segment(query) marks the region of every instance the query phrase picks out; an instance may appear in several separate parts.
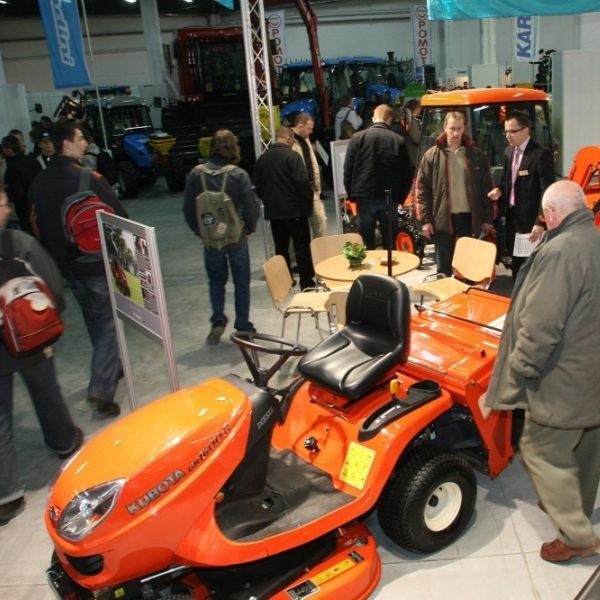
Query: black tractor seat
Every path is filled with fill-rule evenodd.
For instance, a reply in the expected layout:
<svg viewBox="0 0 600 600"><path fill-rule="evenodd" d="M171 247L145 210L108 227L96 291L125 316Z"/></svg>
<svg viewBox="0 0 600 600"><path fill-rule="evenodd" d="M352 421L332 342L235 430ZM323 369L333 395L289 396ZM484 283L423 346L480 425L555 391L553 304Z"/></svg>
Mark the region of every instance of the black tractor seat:
<svg viewBox="0 0 600 600"><path fill-rule="evenodd" d="M386 378L396 365L404 363L408 357L410 336L410 305L408 288L401 282L391 277L373 274L365 274L356 279L350 290L346 307L346 324L344 328L320 343L299 361L298 370L305 379L354 401L365 395Z"/></svg>

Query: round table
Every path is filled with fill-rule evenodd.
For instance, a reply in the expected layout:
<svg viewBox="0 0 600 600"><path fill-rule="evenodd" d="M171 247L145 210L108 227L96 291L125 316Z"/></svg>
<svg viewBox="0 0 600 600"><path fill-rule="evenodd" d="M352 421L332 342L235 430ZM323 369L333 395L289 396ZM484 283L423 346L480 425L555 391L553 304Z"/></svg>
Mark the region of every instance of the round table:
<svg viewBox="0 0 600 600"><path fill-rule="evenodd" d="M316 275L331 289L336 288L346 287L361 275L367 273L372 273L384 275L388 275L387 250L369 250L364 262L358 267L350 268L348 260L341 254L320 261L315 268ZM401 251L392 251L392 276L396 277L415 269L420 265L420 259L414 254Z"/></svg>

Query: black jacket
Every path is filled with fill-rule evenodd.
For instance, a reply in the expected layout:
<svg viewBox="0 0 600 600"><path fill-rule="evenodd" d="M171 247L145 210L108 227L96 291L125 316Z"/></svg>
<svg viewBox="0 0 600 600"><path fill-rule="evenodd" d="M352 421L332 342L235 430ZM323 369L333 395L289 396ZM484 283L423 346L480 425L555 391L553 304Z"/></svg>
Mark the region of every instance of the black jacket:
<svg viewBox="0 0 600 600"><path fill-rule="evenodd" d="M75 257L69 250L64 231L61 210L64 198L78 191L80 173L83 168L76 159L56 154L48 164L47 168L36 176L29 190L29 197L41 242L50 253L65 276L78 279L90 276L105 275L104 265L102 261L86 263L76 262ZM98 172L92 172L89 187L102 201L111 206L118 216L127 217L127 213L107 181Z"/></svg>
<svg viewBox="0 0 600 600"><path fill-rule="evenodd" d="M349 143L344 164L344 185L347 196L354 200L385 200L385 189L390 189L392 193L392 201L396 203L403 203L412 185L412 175L413 171L405 145L401 137L395 133L384 123L377 122L367 129L354 134Z"/></svg>
<svg viewBox="0 0 600 600"><path fill-rule="evenodd" d="M22 228L29 232L31 229L29 221L29 215L28 190L33 180L42 169L40 163L31 155L20 154L13 157L9 157L5 160L7 164L4 181L8 198L15 206L15 210L21 224Z"/></svg>
<svg viewBox="0 0 600 600"><path fill-rule="evenodd" d="M305 165L299 154L283 143L274 143L262 154L256 162L254 170L254 182L257 194L264 204L265 220L278 220L311 216L313 209L313 193L312 188Z"/></svg>
<svg viewBox="0 0 600 600"><path fill-rule="evenodd" d="M521 233L529 233L534 225L543 224L540 218L542 213L541 200L544 192L556 179L554 160L551 151L531 138L528 142L522 157L515 186L515 205L513 209L513 215L516 221L517 231ZM501 200L504 211L508 209L511 187L511 165L514 148L510 146L505 150L503 177L501 185L502 195Z"/></svg>

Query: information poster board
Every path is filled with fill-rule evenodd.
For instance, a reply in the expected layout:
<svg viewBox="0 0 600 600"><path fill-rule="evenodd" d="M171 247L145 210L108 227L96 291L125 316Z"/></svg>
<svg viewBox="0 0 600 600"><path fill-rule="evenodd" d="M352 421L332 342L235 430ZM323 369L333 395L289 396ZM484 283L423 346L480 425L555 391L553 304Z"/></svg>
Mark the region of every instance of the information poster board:
<svg viewBox="0 0 600 600"><path fill-rule="evenodd" d="M97 215L101 237L104 262L118 335L120 348L131 401L135 408L134 394L125 337L121 319L127 320L162 342L169 373L171 391L179 390L179 386L173 353L161 271L154 228L114 215L99 211Z"/></svg>
<svg viewBox="0 0 600 600"><path fill-rule="evenodd" d="M341 205L341 201L347 197L344 184L343 169L347 148L349 144L349 140L337 140L330 143L332 166L332 170L334 193L334 197L336 212L336 218L338 225L338 229L339 233L343 233L343 225Z"/></svg>

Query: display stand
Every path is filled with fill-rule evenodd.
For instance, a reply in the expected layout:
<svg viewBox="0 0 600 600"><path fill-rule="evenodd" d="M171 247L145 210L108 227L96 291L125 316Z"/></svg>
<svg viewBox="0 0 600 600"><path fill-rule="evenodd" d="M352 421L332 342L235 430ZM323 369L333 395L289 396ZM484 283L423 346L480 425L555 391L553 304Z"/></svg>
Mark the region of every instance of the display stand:
<svg viewBox="0 0 600 600"><path fill-rule="evenodd" d="M97 217L101 240L103 257L125 378L132 410L136 408L135 394L123 323L126 320L161 342L165 356L169 375L171 392L178 391L179 385L173 351L155 233L155 229L118 216L99 211Z"/></svg>

